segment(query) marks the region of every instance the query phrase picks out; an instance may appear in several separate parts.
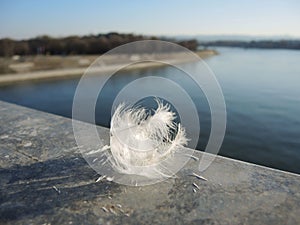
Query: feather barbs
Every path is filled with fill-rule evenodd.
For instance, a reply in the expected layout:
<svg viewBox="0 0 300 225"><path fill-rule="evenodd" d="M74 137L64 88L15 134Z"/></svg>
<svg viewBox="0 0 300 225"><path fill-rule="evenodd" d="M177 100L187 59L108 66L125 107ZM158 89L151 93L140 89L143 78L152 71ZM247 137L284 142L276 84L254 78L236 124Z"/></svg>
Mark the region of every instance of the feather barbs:
<svg viewBox="0 0 300 225"><path fill-rule="evenodd" d="M156 98L157 108L151 116L145 108L139 107L126 107L125 104L120 104L116 109L112 117L111 124L110 150L112 155L111 160L114 169L122 173L140 175L151 177L162 173L159 164L163 161L172 156L175 151L187 144L188 140L186 137L185 129L181 125L174 122L176 114L170 110L170 104L164 104ZM140 167L145 167L144 169Z"/></svg>

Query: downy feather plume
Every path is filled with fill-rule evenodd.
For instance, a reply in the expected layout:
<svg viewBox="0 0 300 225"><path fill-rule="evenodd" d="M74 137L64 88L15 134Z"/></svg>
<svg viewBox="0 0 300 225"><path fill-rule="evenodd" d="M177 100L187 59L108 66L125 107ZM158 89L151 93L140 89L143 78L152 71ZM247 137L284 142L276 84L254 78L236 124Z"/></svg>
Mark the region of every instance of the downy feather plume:
<svg viewBox="0 0 300 225"><path fill-rule="evenodd" d="M170 105L166 104L165 105L157 99L157 108L151 116L145 108L131 107L127 107L123 104L119 104L112 117L110 134L111 132L110 144L111 144L110 148L112 156L110 159L111 163L115 170L122 173L140 175L148 177L171 176L162 167L160 163L168 158L173 156L175 152L181 147L187 144L188 140L186 137L185 129L179 123L177 124L173 121L176 117L174 112L170 111Z"/></svg>

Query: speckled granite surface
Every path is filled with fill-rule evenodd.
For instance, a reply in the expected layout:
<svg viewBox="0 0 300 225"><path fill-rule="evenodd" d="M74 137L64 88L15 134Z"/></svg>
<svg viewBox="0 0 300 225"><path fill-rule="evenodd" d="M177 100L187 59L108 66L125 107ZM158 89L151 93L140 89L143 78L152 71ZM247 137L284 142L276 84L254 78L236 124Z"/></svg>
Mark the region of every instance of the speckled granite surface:
<svg viewBox="0 0 300 225"><path fill-rule="evenodd" d="M197 163L192 161L178 174L178 178L168 180L159 184L143 187L131 187L119 185L109 181L94 182L100 176L89 167L78 151L72 132L71 120L53 115L2 102L0 104L0 224L174 224L300 224L300 176L220 157L216 158L212 165L201 175L209 180L205 181L186 175L192 171L196 171ZM108 130L104 128L99 128L101 134L104 138L108 137ZM193 182L198 185L197 193L193 191Z"/></svg>

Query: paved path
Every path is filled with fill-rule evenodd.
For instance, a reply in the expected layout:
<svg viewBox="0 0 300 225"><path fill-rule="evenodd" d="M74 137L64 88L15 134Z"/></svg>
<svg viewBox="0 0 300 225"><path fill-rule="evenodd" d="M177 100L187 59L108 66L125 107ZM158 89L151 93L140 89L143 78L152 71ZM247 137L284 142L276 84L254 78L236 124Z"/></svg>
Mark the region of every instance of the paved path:
<svg viewBox="0 0 300 225"><path fill-rule="evenodd" d="M13 84L18 82L31 81L49 80L58 79L66 79L74 77L83 75L87 68L70 68L68 69L58 69L43 71L39 71L31 72L16 74L4 74L0 75L0 85L4 85ZM126 67L128 64L133 63L129 56L123 55L117 55L113 56L109 55L110 56L103 56L103 60L106 64L94 68L93 72L96 74L106 73L120 68L120 66L124 66L124 69L131 70L141 69L162 66L167 65L162 63L154 62L143 62L139 63ZM147 60L151 59L162 60L171 64L175 64L188 62L195 59L189 55L182 53L174 53L172 54L166 54L150 55L144 54L140 56L140 60ZM206 58L212 56L216 54L216 52L209 50L205 51L201 51L196 53L202 58Z"/></svg>

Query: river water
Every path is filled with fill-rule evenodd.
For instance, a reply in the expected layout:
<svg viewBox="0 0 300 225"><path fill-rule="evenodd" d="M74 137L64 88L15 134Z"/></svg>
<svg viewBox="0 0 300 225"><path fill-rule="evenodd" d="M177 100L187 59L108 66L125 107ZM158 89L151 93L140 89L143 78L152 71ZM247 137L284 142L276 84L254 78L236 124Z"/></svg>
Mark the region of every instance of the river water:
<svg viewBox="0 0 300 225"><path fill-rule="evenodd" d="M224 94L227 110L227 128L225 138L219 154L224 156L292 172L300 173L300 51L284 50L268 50L232 48L216 48L220 54L205 60L216 76ZM143 70L120 72L111 78L99 96L96 112L96 121L98 125L109 126L113 100L121 89L130 82L138 78L149 76L159 76L174 80L186 89L188 93L194 101L200 115L201 133L197 149L205 149L210 131L210 111L204 95L196 86L173 67L163 67ZM6 101L48 112L68 117L72 117L72 103L78 79L51 81L35 83L25 83L7 86L0 88L0 99ZM142 104L152 106L154 102L146 99ZM94 85L96 77L91 77L89 85ZM187 63L186 67L194 67L193 63ZM86 94L86 100L89 101L89 93L87 89ZM143 92L137 88L137 93Z"/></svg>

